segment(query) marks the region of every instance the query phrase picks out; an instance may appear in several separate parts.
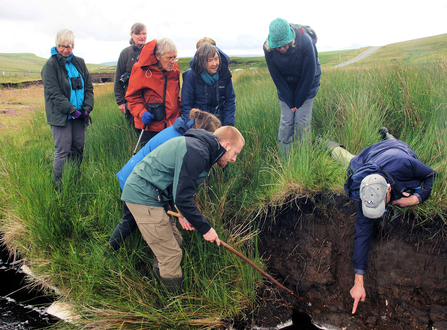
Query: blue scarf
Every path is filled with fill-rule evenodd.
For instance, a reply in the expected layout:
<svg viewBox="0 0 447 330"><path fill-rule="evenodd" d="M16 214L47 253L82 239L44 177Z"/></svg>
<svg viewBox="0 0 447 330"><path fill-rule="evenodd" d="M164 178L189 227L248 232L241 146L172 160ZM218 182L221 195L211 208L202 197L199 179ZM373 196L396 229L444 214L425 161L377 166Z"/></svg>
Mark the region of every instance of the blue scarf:
<svg viewBox="0 0 447 330"><path fill-rule="evenodd" d="M206 84L211 86L214 85L215 82L219 80L219 73L217 72L211 76L205 69L201 74L202 79L203 79Z"/></svg>
<svg viewBox="0 0 447 330"><path fill-rule="evenodd" d="M77 110L82 110L84 100L85 84L84 80L72 62L73 57L73 53L64 59L66 59L65 67L67 71L69 79L70 87L72 87L71 78L81 77L83 88L75 90L71 89L70 101ZM51 55L61 54L58 52L56 47L51 48ZM69 120L71 117L69 114Z"/></svg>

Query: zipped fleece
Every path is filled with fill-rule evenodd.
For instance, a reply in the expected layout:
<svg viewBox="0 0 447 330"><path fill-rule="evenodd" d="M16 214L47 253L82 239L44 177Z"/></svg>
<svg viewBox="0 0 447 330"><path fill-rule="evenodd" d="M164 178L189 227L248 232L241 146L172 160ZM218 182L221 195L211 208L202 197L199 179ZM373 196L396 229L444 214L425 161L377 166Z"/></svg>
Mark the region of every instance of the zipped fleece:
<svg viewBox="0 0 447 330"><path fill-rule="evenodd" d="M149 206L162 207L167 203L173 201L181 213L200 234L205 235L211 228L210 223L204 218L193 202L193 197L198 187L205 179L214 163L226 152L213 134L201 129L189 129L184 136L171 139L158 147L137 164L125 183L121 199L126 202Z"/></svg>
<svg viewBox="0 0 447 330"><path fill-rule="evenodd" d="M180 70L176 62L172 71L167 72L163 72L155 66L158 62L154 53L156 44L156 40L152 40L144 45L140 54L139 61L133 65L128 87L127 92L125 97L128 103L129 109L134 118L135 128L142 129L144 125L143 121L141 120L142 116L146 111L145 103L162 103L163 99L165 78L167 80L167 86L165 102L166 110L166 119L167 127L171 126L174 122L176 118L180 117ZM165 128L164 124L164 120L151 122L145 130L159 132Z"/></svg>
<svg viewBox="0 0 447 330"><path fill-rule="evenodd" d="M76 111L76 107L70 102L71 92L71 85L68 77L68 73L66 67L66 58L58 53L50 57L42 68L41 75L44 86L45 107L47 120L47 123L54 126L67 126L68 116ZM91 112L93 109L94 102L93 87L88 70L83 59L74 55L71 61L84 80L84 100L81 110ZM89 123L88 117L84 117L84 126L87 127Z"/></svg>

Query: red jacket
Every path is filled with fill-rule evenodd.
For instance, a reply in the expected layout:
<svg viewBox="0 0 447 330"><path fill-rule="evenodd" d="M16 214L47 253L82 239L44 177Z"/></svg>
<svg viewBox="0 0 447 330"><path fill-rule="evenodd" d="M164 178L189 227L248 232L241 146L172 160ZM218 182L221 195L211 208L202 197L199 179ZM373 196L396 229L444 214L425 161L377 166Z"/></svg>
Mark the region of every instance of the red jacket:
<svg viewBox="0 0 447 330"><path fill-rule="evenodd" d="M140 54L139 60L133 66L130 78L127 92L125 97L128 103L130 111L134 117L134 121L136 129L142 129L144 124L141 119L143 114L147 111L145 105L142 95L143 92L146 103L163 103L163 97L165 78L168 80L165 101L167 127L171 126L180 115L180 70L176 62L172 71L166 72L164 77L162 71L156 67L157 61L154 52L156 44L156 39L145 44ZM158 132L162 131L165 127L164 120L153 122L147 126L146 130Z"/></svg>

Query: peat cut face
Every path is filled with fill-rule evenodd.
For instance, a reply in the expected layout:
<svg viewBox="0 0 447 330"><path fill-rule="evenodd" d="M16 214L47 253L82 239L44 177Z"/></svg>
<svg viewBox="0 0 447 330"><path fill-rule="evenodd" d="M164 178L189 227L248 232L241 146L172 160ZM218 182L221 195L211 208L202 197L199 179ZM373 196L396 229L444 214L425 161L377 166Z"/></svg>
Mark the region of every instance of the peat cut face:
<svg viewBox="0 0 447 330"><path fill-rule="evenodd" d="M447 303L447 241L442 232L442 221L428 220L424 228L415 226L410 214L406 219L397 218L391 208L386 216L375 221L375 227L370 249L368 268L365 275L366 301L360 303L355 316L351 315L353 300L349 294L354 282L354 273L352 261L357 205L341 194L340 196L319 196L302 198L291 202L282 209L270 213L276 217L268 216L261 226L259 250L267 266L266 271L281 283L312 304L310 308L305 306L292 296L283 292L272 284L266 284L259 294L262 304L256 315L261 319L274 319L277 324L291 318L294 309L309 315L317 326L347 327L347 329L367 329L372 326L376 329L405 329L426 328L434 324L447 321ZM445 318L436 316L439 311Z"/></svg>

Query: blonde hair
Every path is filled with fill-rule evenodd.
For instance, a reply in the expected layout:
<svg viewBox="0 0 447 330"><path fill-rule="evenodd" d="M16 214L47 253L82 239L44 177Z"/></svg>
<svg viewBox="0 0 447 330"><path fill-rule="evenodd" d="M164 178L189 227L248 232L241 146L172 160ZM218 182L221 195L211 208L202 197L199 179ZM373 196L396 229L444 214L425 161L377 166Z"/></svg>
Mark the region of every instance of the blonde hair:
<svg viewBox="0 0 447 330"><path fill-rule="evenodd" d="M212 133L216 131L216 129L220 128L221 126L221 122L216 116L205 111L200 110L195 108L193 108L190 112L190 119L194 119L194 123L193 128L198 129L203 129L207 131Z"/></svg>
<svg viewBox="0 0 447 330"><path fill-rule="evenodd" d="M72 31L67 29L61 29L57 34L55 39L56 47L57 47L65 42L68 42L74 49L74 39L75 39L74 35Z"/></svg>
<svg viewBox="0 0 447 330"><path fill-rule="evenodd" d="M217 138L220 143L229 142L231 146L236 145L240 142L242 142L243 146L245 144L245 140L244 138L238 129L232 126L222 126L215 131L214 134Z"/></svg>

